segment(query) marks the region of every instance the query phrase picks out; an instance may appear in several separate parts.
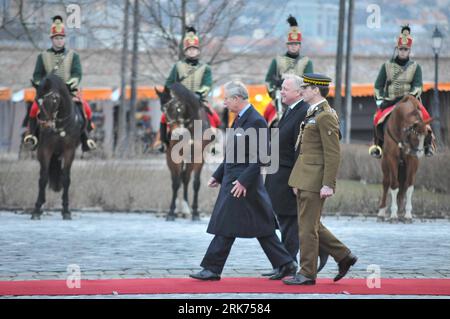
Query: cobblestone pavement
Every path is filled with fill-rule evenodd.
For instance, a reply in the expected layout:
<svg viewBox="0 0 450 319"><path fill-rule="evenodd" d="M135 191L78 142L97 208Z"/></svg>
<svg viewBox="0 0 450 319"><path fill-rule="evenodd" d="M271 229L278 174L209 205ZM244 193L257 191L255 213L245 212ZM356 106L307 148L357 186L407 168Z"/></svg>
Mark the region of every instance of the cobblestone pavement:
<svg viewBox="0 0 450 319"><path fill-rule="evenodd" d="M104 213L90 212L73 214L73 221L63 221L59 213L44 214L41 221L31 221L29 215L0 211L0 280L67 279L67 265L77 264L80 268L83 279L184 277L200 269L199 264L212 238L206 231L208 219L204 217L199 223L181 218L171 223L152 214ZM382 278L450 278L450 220L432 220L416 221L412 224L398 224L378 223L372 218L326 217L322 222L360 258L349 274L348 278L364 278L370 274L367 269L369 265L379 265ZM237 239L224 269L222 277L257 276L271 267L256 239ZM258 294L254 297L250 294L216 294L216 298L264 298L281 297L276 295ZM318 277L333 278L338 268L332 258ZM187 295L157 295L149 296L135 295L130 297L155 298L185 298ZM284 298L303 298L309 295L280 295ZM310 295L315 298L322 298L328 295ZM333 298L346 297L333 295ZM197 295L193 298L201 297L205 295Z"/></svg>

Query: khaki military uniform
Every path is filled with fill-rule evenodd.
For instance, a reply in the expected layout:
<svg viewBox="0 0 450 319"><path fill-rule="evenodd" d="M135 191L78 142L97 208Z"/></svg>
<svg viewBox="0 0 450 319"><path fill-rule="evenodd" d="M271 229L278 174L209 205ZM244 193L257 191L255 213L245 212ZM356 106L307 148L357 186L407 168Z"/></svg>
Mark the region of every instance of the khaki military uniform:
<svg viewBox="0 0 450 319"><path fill-rule="evenodd" d="M302 124L296 147L301 149L289 179L289 186L299 189L297 197L300 249L300 273L308 278L315 279L317 275L317 264L320 240L320 248L331 255L338 263L349 254L350 250L333 235L320 221L323 206L325 199L320 199L320 190L324 185L336 189L336 180L340 159L340 147L339 143L340 133L337 114L329 105L327 101L323 102L309 110Z"/></svg>

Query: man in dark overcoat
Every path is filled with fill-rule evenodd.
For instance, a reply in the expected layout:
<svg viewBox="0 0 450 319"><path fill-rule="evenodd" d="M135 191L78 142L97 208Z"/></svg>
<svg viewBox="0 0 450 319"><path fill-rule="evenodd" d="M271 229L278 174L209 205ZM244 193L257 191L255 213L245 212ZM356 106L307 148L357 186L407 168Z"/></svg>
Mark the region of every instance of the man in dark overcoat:
<svg viewBox="0 0 450 319"><path fill-rule="evenodd" d="M270 199L264 186L262 176L260 172L261 162L259 154L260 145L268 144L268 134L259 135L259 130L267 130L267 123L248 101L248 92L245 86L239 81L231 81L224 86L225 97L224 102L225 107L236 116L232 129L227 132L226 151L224 160L210 179L208 186L216 187L221 183L221 188L208 226L207 232L215 235L201 263L203 270L189 276L201 280L219 280L232 246L236 238L257 238L266 255L274 268L280 268L279 272L269 278L273 280L277 280L296 272L297 266L275 233L276 223Z"/></svg>

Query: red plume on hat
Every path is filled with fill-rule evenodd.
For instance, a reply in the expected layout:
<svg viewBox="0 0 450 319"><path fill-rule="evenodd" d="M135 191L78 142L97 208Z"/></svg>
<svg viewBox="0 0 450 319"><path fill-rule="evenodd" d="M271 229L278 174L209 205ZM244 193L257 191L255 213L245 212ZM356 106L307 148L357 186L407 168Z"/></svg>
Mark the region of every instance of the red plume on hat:
<svg viewBox="0 0 450 319"><path fill-rule="evenodd" d="M50 31L50 37L52 38L55 36L65 36L65 30L63 22L63 18L59 15L57 15L52 18L52 22L53 21Z"/></svg>
<svg viewBox="0 0 450 319"><path fill-rule="evenodd" d="M200 47L199 40L198 36L196 34L196 30L195 28L191 26L187 26L186 29L186 35L183 41L183 49L186 50L191 47L195 47L198 48Z"/></svg>
<svg viewBox="0 0 450 319"><path fill-rule="evenodd" d="M293 43L301 43L302 39L302 35L298 27L298 24L296 18L291 15L288 16L287 22L289 23L290 27L290 29L288 33L287 42L288 44Z"/></svg>

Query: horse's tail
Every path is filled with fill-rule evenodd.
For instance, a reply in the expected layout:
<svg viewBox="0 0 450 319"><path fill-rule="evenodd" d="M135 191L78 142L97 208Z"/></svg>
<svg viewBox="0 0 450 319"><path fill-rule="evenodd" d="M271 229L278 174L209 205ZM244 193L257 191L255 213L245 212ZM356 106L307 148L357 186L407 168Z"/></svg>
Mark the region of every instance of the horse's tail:
<svg viewBox="0 0 450 319"><path fill-rule="evenodd" d="M59 159L57 155L53 155L50 161L49 168L49 187L56 192L57 192L61 191L62 187L62 163L60 159Z"/></svg>

